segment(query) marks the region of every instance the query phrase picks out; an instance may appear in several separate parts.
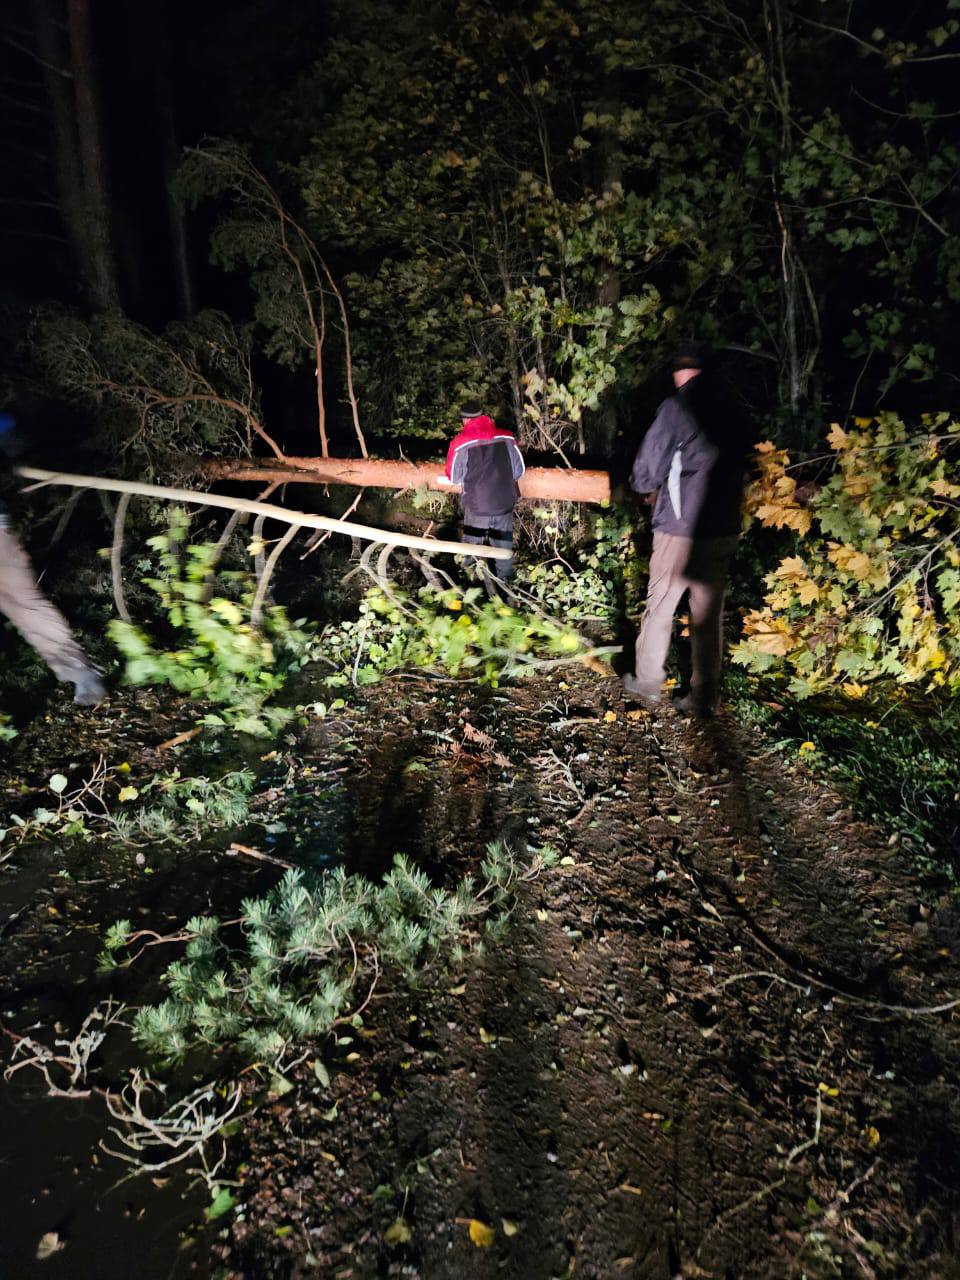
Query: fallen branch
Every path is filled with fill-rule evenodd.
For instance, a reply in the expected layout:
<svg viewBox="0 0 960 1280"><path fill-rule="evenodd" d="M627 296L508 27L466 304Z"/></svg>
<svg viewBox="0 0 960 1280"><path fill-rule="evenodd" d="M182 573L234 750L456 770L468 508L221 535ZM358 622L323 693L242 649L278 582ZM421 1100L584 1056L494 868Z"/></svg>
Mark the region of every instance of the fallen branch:
<svg viewBox="0 0 960 1280"><path fill-rule="evenodd" d="M29 467L18 467L14 472L22 478L35 481L40 485L56 484L101 491L147 496L186 504L249 512L293 526L337 532L353 538L384 546L413 548L433 554L440 553L501 560L510 559L512 550L430 539L327 517L289 510L272 504L221 495L110 478L56 472Z"/></svg>
<svg viewBox="0 0 960 1280"><path fill-rule="evenodd" d="M415 463L388 459L341 459L325 457L285 457L281 459L227 460L209 460L199 464L203 474L212 480L300 482L407 490L422 488L449 494L459 494L459 487L438 483L443 468L440 462ZM532 467L527 469L519 483L521 496L535 499L598 503L611 499L611 481L607 471L551 467Z"/></svg>
<svg viewBox="0 0 960 1280"><path fill-rule="evenodd" d="M228 856L242 855L288 869L294 869L294 864L278 857L264 853L259 850L234 841L225 851Z"/></svg>

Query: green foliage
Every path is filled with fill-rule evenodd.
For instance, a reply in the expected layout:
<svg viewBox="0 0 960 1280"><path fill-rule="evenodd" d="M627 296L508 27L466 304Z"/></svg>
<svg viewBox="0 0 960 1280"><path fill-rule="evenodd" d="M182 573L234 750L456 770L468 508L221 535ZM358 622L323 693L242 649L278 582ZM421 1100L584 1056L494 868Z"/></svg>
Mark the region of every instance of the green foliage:
<svg viewBox="0 0 960 1280"><path fill-rule="evenodd" d="M552 616L581 624L600 624L608 630L618 624L625 610L640 608L642 581L635 545L637 518L634 508L617 506L581 513L581 528L567 531L565 540L556 508L537 506L531 512L543 534L537 539L538 528L525 530L525 538L535 544L539 541L541 556L539 563L519 566L515 585L518 590Z"/></svg>
<svg viewBox="0 0 960 1280"><path fill-rule="evenodd" d="M229 772L215 779L202 776L181 777L178 769L168 774L158 775L139 789L138 796L146 803L135 808L116 811L112 820L117 836L128 842L196 839L207 830L237 826L244 822L249 812L249 796L255 781L255 775L249 770Z"/></svg>
<svg viewBox="0 0 960 1280"><path fill-rule="evenodd" d="M759 727L781 750L795 755L838 784L862 816L897 834L923 875L955 886L960 878L957 852L960 847L960 707L957 701L927 705L859 702L856 706L820 698L796 702L775 685L732 673L730 679L730 696L743 722Z"/></svg>
<svg viewBox="0 0 960 1280"><path fill-rule="evenodd" d="M499 600L488 599L483 588L476 586L463 590L425 587L415 594L397 589L371 588L360 605L358 618L324 630L320 639L324 658L337 664L344 673L338 678L345 683L351 670L358 685L375 682L391 671L414 668L439 669L454 675L468 673L495 687L503 676L517 676L535 670L539 663L553 659L575 660L586 650L581 637L574 631L534 614L523 612Z"/></svg>
<svg viewBox="0 0 960 1280"><path fill-rule="evenodd" d="M29 839L114 837L133 845L196 838L209 829L236 825L244 821L250 808L248 799L255 777L249 770L229 772L214 780L204 776L181 777L178 770L155 776L138 788L126 782L129 766L108 767L101 758L88 777L70 785L66 774L54 772L46 785L55 798L55 808L47 804L36 807L28 817L14 813L4 816L10 826L0 830L0 841L10 832L20 840Z"/></svg>
<svg viewBox="0 0 960 1280"><path fill-rule="evenodd" d="M7 742L17 737L17 730L13 727L10 716L0 710L0 742Z"/></svg>
<svg viewBox="0 0 960 1280"><path fill-rule="evenodd" d="M490 926L501 925L512 905L519 882L531 878L557 857L551 849L543 850L525 867L507 847L497 842L488 846L480 885L467 876L452 891L433 887L425 875L401 855L379 885L338 868L314 882L299 871L287 871L277 888L263 898L244 900L241 919L242 942L234 947L224 938L225 925L216 917L195 917L185 926L190 936L183 958L168 966L164 979L170 995L158 1005L141 1007L134 1020L134 1035L149 1053L168 1059L178 1059L193 1046L235 1044L250 1059L278 1065L292 1048L323 1036L348 1019L366 986L386 966L411 982L441 952L461 957L466 946L477 943L481 918ZM114 954L129 922L118 922L107 935Z"/></svg>
<svg viewBox="0 0 960 1280"><path fill-rule="evenodd" d="M870 13L826 0L812 24L787 5L755 6L712 0L693 9L665 0L575 0L505 6L342 0L331 7L332 39L289 101L290 173L299 180L304 224L318 244L334 247L357 265L348 279L358 379L371 418L381 430L437 438L448 431L450 407L465 393L482 394L500 415L510 413L537 447L579 445L581 429L599 431L606 406L657 369L664 343L677 327L756 351L755 374L797 419L810 400L881 392L900 380L929 378L946 300L957 297L959 237L949 195L958 160L951 118L915 57L955 47L957 36L945 1L923 47L874 40ZM258 264L258 313L278 357L306 349L266 255ZM217 246L250 261L241 227ZM831 352L826 388L821 367L825 350Z"/></svg>
<svg viewBox="0 0 960 1280"><path fill-rule="evenodd" d="M918 434L889 412L873 420L860 418L846 431L835 425L830 432L832 470L805 507L798 501L787 455L768 444L760 445L761 477L750 494L750 505L763 524L794 529L801 537L797 550L768 575L764 608L750 611L744 621L744 637L732 652L735 660L757 672L786 668L791 674L789 691L800 698L837 685L852 699L863 697L869 683L883 678L933 688L960 689L960 485L951 480L960 459L960 426L944 414L926 416Z"/></svg>
<svg viewBox="0 0 960 1280"><path fill-rule="evenodd" d="M187 544L189 520L183 511L170 512L168 530L148 540L157 554L158 574L143 580L157 598L168 626L186 642L168 649L140 627L115 619L108 626L109 635L126 659L125 679L132 684L167 684L178 692L215 704L217 711L204 715L203 724L265 737L277 731L293 714L287 709L268 705L269 699L282 689L288 677L307 660L311 638L308 632L290 622L281 606L264 608L259 628L253 625L252 612L255 599L255 579L246 571L221 572L217 580L232 589L232 595L211 595L217 548L211 544Z"/></svg>
<svg viewBox="0 0 960 1280"><path fill-rule="evenodd" d="M249 453L253 435L259 431L259 407L251 375L250 332L235 326L223 312L203 311L186 321L173 322L159 335L115 312L100 313L88 319L62 310L43 308L36 313L30 335L30 361L47 384L75 402L95 409L100 443L108 454L125 456L143 479L160 473L168 484L171 474L184 473L183 459L217 453L233 455Z"/></svg>

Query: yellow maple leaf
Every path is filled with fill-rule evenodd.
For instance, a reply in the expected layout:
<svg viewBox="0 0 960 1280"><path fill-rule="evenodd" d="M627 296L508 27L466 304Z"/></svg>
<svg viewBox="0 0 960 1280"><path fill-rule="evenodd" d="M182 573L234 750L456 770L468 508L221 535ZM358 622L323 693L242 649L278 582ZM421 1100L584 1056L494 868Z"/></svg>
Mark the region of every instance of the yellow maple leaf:
<svg viewBox="0 0 960 1280"><path fill-rule="evenodd" d="M755 447L757 452L761 454L768 454L774 452L776 448L773 442L766 440L758 442Z"/></svg>
<svg viewBox="0 0 960 1280"><path fill-rule="evenodd" d="M614 723L617 719L617 713L611 710L607 710L604 714L603 719L605 723Z"/></svg>
<svg viewBox="0 0 960 1280"><path fill-rule="evenodd" d="M820 587L813 581L808 579L798 584L797 591L798 600L801 605L805 605L813 603L819 599L820 593Z"/></svg>
<svg viewBox="0 0 960 1280"><path fill-rule="evenodd" d="M842 691L848 698L855 699L859 699L864 697L868 691L868 686L857 682L846 682L841 687Z"/></svg>
<svg viewBox="0 0 960 1280"><path fill-rule="evenodd" d="M850 573L859 581L863 581L871 576L872 564L871 558L865 553L850 545L829 541L828 559L840 569Z"/></svg>
<svg viewBox="0 0 960 1280"><path fill-rule="evenodd" d="M846 432L842 429L838 423L833 423L827 436L827 440L833 450L839 451L847 445L849 437Z"/></svg>
<svg viewBox="0 0 960 1280"><path fill-rule="evenodd" d="M772 617L768 611L749 613L744 620L744 633L749 639L750 646L763 653L775 656L786 656L795 646L795 638L786 623Z"/></svg>
<svg viewBox="0 0 960 1280"><path fill-rule="evenodd" d="M936 496L952 498L960 497L960 485L949 482L944 478L940 477L935 479L930 482L930 489Z"/></svg>
<svg viewBox="0 0 960 1280"><path fill-rule="evenodd" d="M797 578L802 579L808 577L808 569L804 560L797 555L783 560L774 572L774 576L783 579Z"/></svg>
<svg viewBox="0 0 960 1280"><path fill-rule="evenodd" d="M490 1248L495 1240L495 1229L482 1221L475 1219L471 1219L468 1224L469 1236L474 1245L479 1248Z"/></svg>

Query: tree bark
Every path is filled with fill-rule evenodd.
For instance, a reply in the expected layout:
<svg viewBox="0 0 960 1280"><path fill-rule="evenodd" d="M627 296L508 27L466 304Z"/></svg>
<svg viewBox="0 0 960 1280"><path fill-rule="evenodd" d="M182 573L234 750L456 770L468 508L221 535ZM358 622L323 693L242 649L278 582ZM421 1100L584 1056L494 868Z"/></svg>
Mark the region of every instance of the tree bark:
<svg viewBox="0 0 960 1280"><path fill-rule="evenodd" d="M92 302L98 309L107 310L119 307L120 298L111 224L111 213L102 125L99 84L93 45L90 0L67 0L67 9L79 149L83 181L86 255L80 266L87 280Z"/></svg>
<svg viewBox="0 0 960 1280"><path fill-rule="evenodd" d="M623 157L617 130L622 107L620 77L618 71L609 71L606 75L603 97L598 105L598 111L602 118L610 117L602 132L599 150L601 190L605 203L622 203ZM610 459L615 456L618 415L612 390L608 390L599 415L599 441L602 457ZM615 313L621 297L622 285L620 269L614 260L606 260L597 291L597 300L600 306L611 308Z"/></svg>
<svg viewBox="0 0 960 1280"><path fill-rule="evenodd" d="M202 463L203 473L212 480L249 481L288 483L329 484L404 490L425 487L437 492L460 493L459 487L441 484L437 478L444 470L440 462L414 463L393 460L286 457L281 460L213 460ZM536 499L599 503L611 500L610 476L607 472L554 467L546 468L527 468L519 484L521 496Z"/></svg>
<svg viewBox="0 0 960 1280"><path fill-rule="evenodd" d="M32 0L32 11L41 70L50 112L59 213L75 256L78 269L89 293L93 293L86 269L91 259L88 245L83 175L76 124L76 108L72 74L69 68L69 56L62 36L59 12L52 0Z"/></svg>
<svg viewBox="0 0 960 1280"><path fill-rule="evenodd" d="M171 49L165 7L156 0L151 0L149 7L148 28L153 34L154 79L157 119L163 171L167 222L169 230L175 301L180 316L185 318L193 314L195 308L193 283L184 210L183 206L173 191L173 180L180 161L181 151L177 138L175 100L171 72Z"/></svg>

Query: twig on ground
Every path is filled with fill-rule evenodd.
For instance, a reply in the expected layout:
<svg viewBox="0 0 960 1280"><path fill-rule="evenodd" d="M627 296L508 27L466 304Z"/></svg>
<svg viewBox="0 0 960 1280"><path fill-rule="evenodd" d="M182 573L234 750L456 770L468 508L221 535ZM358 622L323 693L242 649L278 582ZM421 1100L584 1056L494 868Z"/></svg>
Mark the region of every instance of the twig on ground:
<svg viewBox="0 0 960 1280"><path fill-rule="evenodd" d="M290 862L272 855L264 853L254 848L238 843L233 841L225 852L229 856L243 855L261 861L269 863L288 869L294 869L294 864Z"/></svg>

